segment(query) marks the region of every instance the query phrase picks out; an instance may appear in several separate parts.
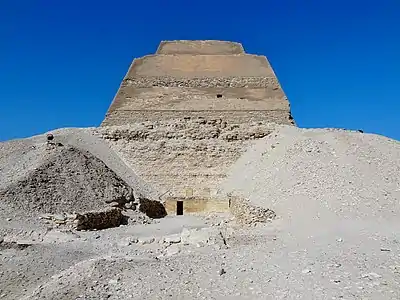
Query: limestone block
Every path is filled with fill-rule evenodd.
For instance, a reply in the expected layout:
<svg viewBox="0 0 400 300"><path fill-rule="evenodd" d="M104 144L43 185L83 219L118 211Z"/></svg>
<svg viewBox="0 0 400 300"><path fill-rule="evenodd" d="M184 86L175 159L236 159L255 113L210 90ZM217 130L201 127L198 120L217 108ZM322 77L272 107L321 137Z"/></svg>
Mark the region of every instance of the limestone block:
<svg viewBox="0 0 400 300"><path fill-rule="evenodd" d="M221 233L218 229L214 228L189 229L183 228L181 235L181 243L188 245L195 245L199 247L207 245L224 244L223 237Z"/></svg>
<svg viewBox="0 0 400 300"><path fill-rule="evenodd" d="M242 45L240 43L224 41L214 40L195 41L189 40L179 40L175 41L162 41L159 46L156 53L159 54L198 54L207 55L230 54L244 54L244 50Z"/></svg>
<svg viewBox="0 0 400 300"><path fill-rule="evenodd" d="M125 77L121 84L121 88L125 86L131 86L137 88L167 87L192 88L270 88L268 87L276 88L280 88L279 82L275 76L231 76L207 77L188 77L176 78L169 75L163 76L140 76L136 75L135 77Z"/></svg>
<svg viewBox="0 0 400 300"><path fill-rule="evenodd" d="M132 78L136 76L171 76L177 78L209 77L232 76L275 76L269 63L265 56L251 55L247 54L241 55L194 55L183 54L179 55L148 55L134 60L128 72L127 77Z"/></svg>

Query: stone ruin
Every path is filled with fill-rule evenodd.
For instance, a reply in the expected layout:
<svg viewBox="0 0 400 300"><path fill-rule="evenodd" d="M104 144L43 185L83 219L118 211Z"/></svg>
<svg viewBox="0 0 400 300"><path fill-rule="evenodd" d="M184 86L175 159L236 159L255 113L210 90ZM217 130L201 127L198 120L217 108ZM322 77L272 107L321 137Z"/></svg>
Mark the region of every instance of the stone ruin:
<svg viewBox="0 0 400 300"><path fill-rule="evenodd" d="M295 125L291 115L289 103L270 64L265 56L247 54L240 43L224 41L165 41L160 43L156 53L135 59L132 63L120 86L103 122L98 130L102 137L109 141L110 145L138 175L148 182L155 185L165 196L162 200L172 207L176 206L180 198L185 199L185 190L192 189L189 199L213 199L219 184L226 176L227 170L239 157L253 140L265 137L273 130L276 124ZM208 201L207 209L212 210L212 201ZM190 206L184 206L190 211Z"/></svg>
<svg viewBox="0 0 400 300"><path fill-rule="evenodd" d="M203 117L209 119L221 119L230 123L248 123L256 121L267 121L282 124L294 124L290 111L289 103L281 87L273 70L266 57L245 53L241 44L223 41L163 41L159 46L156 54L135 59L126 74L101 126L120 125L149 121L162 121L182 117L190 118Z"/></svg>

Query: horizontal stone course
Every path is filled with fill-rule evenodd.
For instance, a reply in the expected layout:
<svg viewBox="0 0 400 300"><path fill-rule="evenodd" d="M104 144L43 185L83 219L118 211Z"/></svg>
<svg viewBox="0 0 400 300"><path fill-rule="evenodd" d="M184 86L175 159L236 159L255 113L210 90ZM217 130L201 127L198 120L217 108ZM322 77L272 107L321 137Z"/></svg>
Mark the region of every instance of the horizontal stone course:
<svg viewBox="0 0 400 300"><path fill-rule="evenodd" d="M183 55L150 55L135 59L132 64L128 72L127 77L131 78L137 76L170 76L178 78L197 77L245 76L274 76L274 73L266 57L262 56L243 54L245 55Z"/></svg>
<svg viewBox="0 0 400 300"><path fill-rule="evenodd" d="M187 117L188 118L196 118L201 117L214 119L221 118L226 121L232 123L248 123L262 121L266 121L273 123L291 125L295 124L293 119L291 116L289 111L285 110L246 111L242 110L234 111L199 111L179 110L181 111L173 110L161 110L157 111L151 110L139 110L135 111L131 110L118 110L108 114L102 125L103 126L123 125L127 124L127 120L132 123L137 123L149 121L153 122L170 119Z"/></svg>
<svg viewBox="0 0 400 300"><path fill-rule="evenodd" d="M175 41L162 41L159 46L157 50L156 54L195 54L210 55L233 54L245 54L243 47L240 43L224 41L212 40L197 41L187 40L177 40Z"/></svg>
<svg viewBox="0 0 400 300"><path fill-rule="evenodd" d="M233 87L234 88L265 88L270 87L279 89L280 87L279 83L276 77L266 76L254 77L256 76L244 76L216 77L212 78L208 77L195 77L189 78L187 77L177 78L170 76L139 76L131 77L127 76L122 82L121 87L129 85L130 86L138 88L165 87L179 87L202 88L216 87L225 88Z"/></svg>
<svg viewBox="0 0 400 300"><path fill-rule="evenodd" d="M269 110L289 110L289 104L284 94L281 89L267 88L259 88L255 89L245 88L188 88L168 87L136 88L127 86L120 89L120 93L115 98L109 112L117 110L173 110L177 111L184 110L224 110L228 111L237 110L265 110L266 107Z"/></svg>

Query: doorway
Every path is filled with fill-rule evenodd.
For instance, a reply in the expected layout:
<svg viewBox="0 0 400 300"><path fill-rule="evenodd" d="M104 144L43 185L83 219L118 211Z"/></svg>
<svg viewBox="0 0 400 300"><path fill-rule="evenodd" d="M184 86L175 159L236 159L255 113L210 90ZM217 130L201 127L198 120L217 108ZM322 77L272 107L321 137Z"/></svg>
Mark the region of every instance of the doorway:
<svg viewBox="0 0 400 300"><path fill-rule="evenodd" d="M176 214L179 215L183 215L183 201L177 201L176 206Z"/></svg>

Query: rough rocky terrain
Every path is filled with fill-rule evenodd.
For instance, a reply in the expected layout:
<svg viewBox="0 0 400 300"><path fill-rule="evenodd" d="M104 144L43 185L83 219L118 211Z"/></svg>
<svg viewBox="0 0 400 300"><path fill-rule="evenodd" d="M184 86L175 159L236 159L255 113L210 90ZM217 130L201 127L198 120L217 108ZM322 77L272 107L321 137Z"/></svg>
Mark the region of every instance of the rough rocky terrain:
<svg viewBox="0 0 400 300"><path fill-rule="evenodd" d="M253 142L253 146L237 160L220 186L219 193L245 199L248 203L276 214L275 219L267 223L241 225L229 214L186 216L172 216L148 221L152 224L125 225L98 231L79 231L50 224L43 226L43 220L35 219L26 224L19 219L20 209L9 208L10 197L0 199L0 227L3 235L0 239L0 299L400 299L400 226L398 222L400 206L400 143L381 136L341 130L319 129L304 129L282 126L262 139ZM53 132L57 142L87 151L100 160L133 190L134 197L157 199L162 195L137 176L104 141L92 134L92 129L67 129ZM40 170L44 161L50 161L44 151L30 148L43 142L45 135L29 139L0 143L0 185L2 189L20 184L28 175Z"/></svg>

